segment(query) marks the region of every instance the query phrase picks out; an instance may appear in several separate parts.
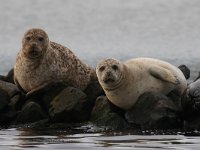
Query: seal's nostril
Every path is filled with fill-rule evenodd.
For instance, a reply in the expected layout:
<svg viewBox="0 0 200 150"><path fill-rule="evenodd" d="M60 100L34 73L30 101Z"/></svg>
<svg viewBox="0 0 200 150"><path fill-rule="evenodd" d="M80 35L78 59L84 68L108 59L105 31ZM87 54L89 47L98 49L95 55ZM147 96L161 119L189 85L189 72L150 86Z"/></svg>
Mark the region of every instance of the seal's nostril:
<svg viewBox="0 0 200 150"><path fill-rule="evenodd" d="M111 72L108 72L107 75L109 78L111 76Z"/></svg>

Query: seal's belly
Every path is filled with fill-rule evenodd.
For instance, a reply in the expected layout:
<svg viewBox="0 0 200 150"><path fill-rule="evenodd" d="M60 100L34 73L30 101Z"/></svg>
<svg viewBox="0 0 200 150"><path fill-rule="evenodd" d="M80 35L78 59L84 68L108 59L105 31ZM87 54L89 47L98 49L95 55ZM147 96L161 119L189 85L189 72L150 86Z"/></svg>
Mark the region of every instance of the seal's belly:
<svg viewBox="0 0 200 150"><path fill-rule="evenodd" d="M40 76L25 76L19 79L18 80L19 83L22 88L27 92L28 92L42 85L48 81L49 80L47 76L44 80L44 78L40 78Z"/></svg>
<svg viewBox="0 0 200 150"><path fill-rule="evenodd" d="M121 108L125 110L127 110L131 108L137 101L139 97L143 94L147 92L153 92L160 93L164 95L166 95L174 89L174 85L167 83L163 81L158 80L154 78L149 77L144 79L148 81L145 81L143 80L136 83L130 83L125 87L123 87L112 92L106 92L106 94L108 98L112 103Z"/></svg>
<svg viewBox="0 0 200 150"><path fill-rule="evenodd" d="M173 84L163 81L156 79L152 77L151 78L149 77L146 84L138 82L138 87L140 87L139 93L138 91L139 96L143 94L143 93L150 92L155 92L160 93L165 95L167 94L174 89L175 86Z"/></svg>

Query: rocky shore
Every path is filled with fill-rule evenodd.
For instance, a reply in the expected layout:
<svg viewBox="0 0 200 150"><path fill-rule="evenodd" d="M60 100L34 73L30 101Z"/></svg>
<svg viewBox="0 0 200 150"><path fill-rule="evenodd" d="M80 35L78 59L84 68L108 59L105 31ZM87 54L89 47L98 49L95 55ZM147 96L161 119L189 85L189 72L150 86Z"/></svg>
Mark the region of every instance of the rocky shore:
<svg viewBox="0 0 200 150"><path fill-rule="evenodd" d="M60 123L63 125L67 125L75 123L85 123L90 122L99 127L106 127L112 130L121 130L130 128L143 130L148 129L170 129L199 130L200 126L200 79L199 77L193 82L189 84L187 89L182 97L175 95L173 92L166 96L154 93L146 93L140 97L138 101L134 107L126 112L115 106L109 102L97 80L98 79L93 79L89 85L84 91L67 85L62 83L54 83L37 92L27 95L21 91L13 82L13 68L6 76L0 75L0 127L19 126L30 123L33 123L38 126L51 125L51 124ZM187 80L190 76L190 70L185 66L183 65L179 67L183 72Z"/></svg>

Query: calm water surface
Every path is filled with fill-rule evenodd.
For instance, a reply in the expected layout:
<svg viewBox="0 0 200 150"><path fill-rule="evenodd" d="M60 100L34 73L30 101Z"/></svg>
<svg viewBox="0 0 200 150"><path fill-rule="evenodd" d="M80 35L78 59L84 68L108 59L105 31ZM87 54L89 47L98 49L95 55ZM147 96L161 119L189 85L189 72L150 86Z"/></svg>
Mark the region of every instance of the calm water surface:
<svg viewBox="0 0 200 150"><path fill-rule="evenodd" d="M200 69L200 1L198 0L97 0L58 0L54 1L46 0L0 0L0 44L0 74L6 74L14 64L16 55L20 48L21 37L26 30L31 27L39 27L46 30L51 40L62 44L73 50L82 60L95 67L96 63L100 60L107 57L113 57L121 60L125 60L132 57L146 56L160 58L168 61L175 65L185 64L190 67L192 75L191 79L194 79ZM24 128L14 128L10 129L0 129L0 149L91 149L186 149L199 149L200 145L200 140L198 136L186 136L177 134L173 135L128 135L131 131L127 133L113 133L109 134L101 133L91 133L73 132L69 134L67 130L52 130L48 129L39 130L35 130Z"/></svg>
<svg viewBox="0 0 200 150"><path fill-rule="evenodd" d="M77 131L70 133L66 130L53 130L43 129L38 130L27 128L21 128L19 129L14 128L10 129L4 129L0 130L0 149L38 149L36 150L43 149L74 149L79 150L86 149L90 150L97 149L101 150L108 149L122 149L126 150L135 149L141 150L148 149L181 149L179 150L188 149L199 149L200 136L183 136L181 132L177 132L176 135L154 135L154 132L150 132L149 135L133 135L131 131L125 132L118 132L96 133L77 133Z"/></svg>

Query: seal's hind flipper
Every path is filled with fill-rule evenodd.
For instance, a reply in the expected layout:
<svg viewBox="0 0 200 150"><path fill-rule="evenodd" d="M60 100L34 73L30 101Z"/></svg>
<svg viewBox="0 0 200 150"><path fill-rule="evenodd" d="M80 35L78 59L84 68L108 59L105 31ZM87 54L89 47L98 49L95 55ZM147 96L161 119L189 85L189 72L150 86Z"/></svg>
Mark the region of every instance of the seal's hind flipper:
<svg viewBox="0 0 200 150"><path fill-rule="evenodd" d="M152 76L160 80L171 83L175 85L179 84L180 83L176 76L173 75L170 71L165 68L157 66L154 66L150 68L149 71Z"/></svg>
<svg viewBox="0 0 200 150"><path fill-rule="evenodd" d="M181 65L177 67L182 71L182 72L187 80L188 79L190 78L190 69L185 65Z"/></svg>

